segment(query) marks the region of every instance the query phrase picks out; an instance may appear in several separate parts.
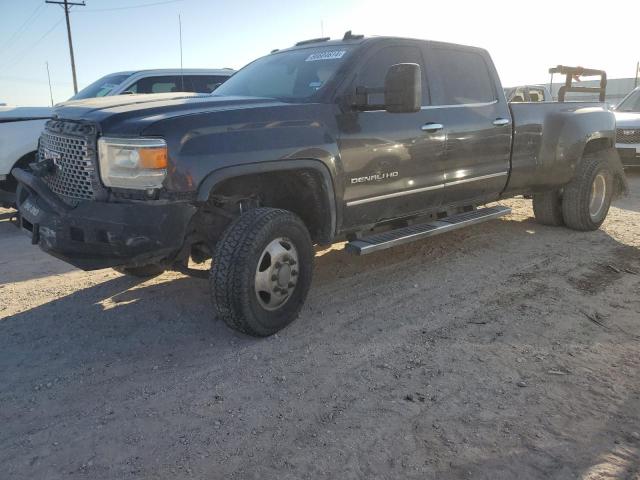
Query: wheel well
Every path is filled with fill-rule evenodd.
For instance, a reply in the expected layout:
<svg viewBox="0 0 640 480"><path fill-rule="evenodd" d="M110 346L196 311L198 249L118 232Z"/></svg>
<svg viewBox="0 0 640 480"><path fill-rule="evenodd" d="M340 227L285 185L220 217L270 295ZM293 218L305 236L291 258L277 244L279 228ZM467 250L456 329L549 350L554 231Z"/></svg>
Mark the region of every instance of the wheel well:
<svg viewBox="0 0 640 480"><path fill-rule="evenodd" d="M243 175L227 179L216 185L214 189L210 192L208 204L216 204L221 199L231 199L238 205L237 210L243 208L243 200L247 201L249 208L255 206L279 208L291 211L300 217L307 227L314 243L330 243L332 235L331 215L327 192L321 174L313 169L286 170Z"/></svg>
<svg viewBox="0 0 640 480"><path fill-rule="evenodd" d="M607 138L596 138L598 139L593 139L588 142L585 146L583 154L589 154L608 149L613 146L611 139Z"/></svg>
<svg viewBox="0 0 640 480"><path fill-rule="evenodd" d="M36 151L32 151L24 155L19 159L15 163L12 168L26 168L31 163L35 161ZM4 182L3 189L10 192L15 192L17 186L17 182L13 176L9 173L6 181Z"/></svg>

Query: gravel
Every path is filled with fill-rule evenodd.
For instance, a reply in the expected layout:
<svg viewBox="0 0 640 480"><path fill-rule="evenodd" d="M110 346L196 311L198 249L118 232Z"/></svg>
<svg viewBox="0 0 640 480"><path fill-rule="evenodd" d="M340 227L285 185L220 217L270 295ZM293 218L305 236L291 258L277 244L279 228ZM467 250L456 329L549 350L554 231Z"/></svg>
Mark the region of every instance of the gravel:
<svg viewBox="0 0 640 480"><path fill-rule="evenodd" d="M9 212L0 210L0 469L2 478L179 479L183 478L234 479L461 479L556 479L635 478L640 470L640 280L640 224L640 173L631 173L631 195L617 201L601 231L584 233L534 223L530 201L519 199L504 202L515 210L506 218L364 257L350 257L337 246L317 253L314 286L299 319L276 336L260 340L233 333L214 317L205 281L170 271L146 282L111 271L81 272L41 252L7 221Z"/></svg>

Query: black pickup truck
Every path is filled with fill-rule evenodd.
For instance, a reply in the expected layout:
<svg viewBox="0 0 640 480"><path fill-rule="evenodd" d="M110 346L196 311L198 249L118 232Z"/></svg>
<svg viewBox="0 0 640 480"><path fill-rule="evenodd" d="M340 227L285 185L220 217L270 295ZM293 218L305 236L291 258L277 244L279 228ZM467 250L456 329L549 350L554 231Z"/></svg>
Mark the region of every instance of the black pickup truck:
<svg viewBox="0 0 640 480"><path fill-rule="evenodd" d="M90 100L58 109L40 139L38 160L28 170L13 170L20 183L18 194L19 224L44 251L86 270L113 267L133 275L155 275L168 268L186 269L190 259L200 263L212 257L210 276L211 294L217 315L233 328L259 337L273 334L297 317L311 284L315 245L325 245L344 239L351 253L365 254L504 215L509 208L482 205L519 194L532 195L536 220L547 225L563 225L583 231L598 229L607 214L612 197L627 187L615 146L616 118L600 103L521 103L509 105L489 54L483 49L436 42L390 37L365 38L348 32L342 40L313 39L262 57L239 71L209 96L135 95Z"/></svg>

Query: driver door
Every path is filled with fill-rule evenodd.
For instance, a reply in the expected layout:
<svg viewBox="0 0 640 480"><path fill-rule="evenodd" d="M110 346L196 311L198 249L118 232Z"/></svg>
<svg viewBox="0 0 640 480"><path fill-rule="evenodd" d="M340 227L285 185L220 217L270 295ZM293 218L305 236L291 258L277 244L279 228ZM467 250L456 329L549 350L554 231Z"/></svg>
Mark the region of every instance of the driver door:
<svg viewBox="0 0 640 480"><path fill-rule="evenodd" d="M425 125L430 123L430 111L423 109L413 113L391 113L384 111L351 111L341 114L338 119L339 135L338 141L344 172L344 216L343 223L346 228L368 225L437 207L442 203L445 167L444 160L445 134L440 129L426 130ZM382 88L388 70L392 65L400 63L415 63L420 65L423 73L422 88L424 105L429 105L429 94L425 79L425 65L419 46L409 43L382 46L369 52L366 59L359 68L354 82L349 89L354 92L357 85L369 88ZM383 94L369 94L369 104L383 104Z"/></svg>

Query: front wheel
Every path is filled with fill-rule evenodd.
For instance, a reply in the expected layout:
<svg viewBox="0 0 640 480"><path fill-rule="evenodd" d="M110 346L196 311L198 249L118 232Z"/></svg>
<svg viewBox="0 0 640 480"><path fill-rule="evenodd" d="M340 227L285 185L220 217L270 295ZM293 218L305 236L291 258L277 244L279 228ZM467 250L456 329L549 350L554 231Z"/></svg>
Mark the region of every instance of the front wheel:
<svg viewBox="0 0 640 480"><path fill-rule="evenodd" d="M296 318L306 298L311 283L314 255L312 243L307 229L302 221L292 212L271 208L258 208L249 211L238 218L228 227L216 245L210 275L210 291L218 315L230 328L255 336L269 336L282 329Z"/></svg>
<svg viewBox="0 0 640 480"><path fill-rule="evenodd" d="M576 230L586 231L597 230L605 220L610 206L613 194L614 180L607 156L608 151L585 155L576 172L576 176L564 188L562 200L562 208L564 221L567 226Z"/></svg>

